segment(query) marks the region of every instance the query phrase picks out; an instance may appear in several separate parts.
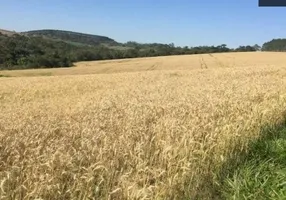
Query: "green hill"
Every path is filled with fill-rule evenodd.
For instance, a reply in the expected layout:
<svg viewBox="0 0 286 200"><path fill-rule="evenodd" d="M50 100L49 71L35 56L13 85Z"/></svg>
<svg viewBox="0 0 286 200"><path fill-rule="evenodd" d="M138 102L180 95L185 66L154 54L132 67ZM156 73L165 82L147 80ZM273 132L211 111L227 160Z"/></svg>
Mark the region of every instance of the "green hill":
<svg viewBox="0 0 286 200"><path fill-rule="evenodd" d="M151 43L144 44L131 41L124 43L119 43L109 37L59 30L38 30L18 33L10 31L6 31L0 29L0 69L16 69L39 68L66 67L71 67L73 62L82 61L117 59L143 57L164 56L173 55L213 53L247 51L255 51L255 47L249 46L241 46L236 49L229 49L226 44L215 46L180 47L176 47L173 43L169 44Z"/></svg>
<svg viewBox="0 0 286 200"><path fill-rule="evenodd" d="M70 43L80 45L82 44L87 45L95 46L103 44L112 45L117 45L118 43L114 40L108 37L104 36L94 35L81 33L68 31L58 30L51 30L45 29L47 30L37 30L25 32L21 33L28 36L40 36L53 39L60 40Z"/></svg>

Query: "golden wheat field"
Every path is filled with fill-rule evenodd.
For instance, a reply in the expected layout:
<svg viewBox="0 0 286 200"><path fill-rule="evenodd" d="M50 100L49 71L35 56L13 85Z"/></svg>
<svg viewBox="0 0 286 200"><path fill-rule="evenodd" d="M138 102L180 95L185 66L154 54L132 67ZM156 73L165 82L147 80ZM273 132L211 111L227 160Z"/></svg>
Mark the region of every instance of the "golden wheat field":
<svg viewBox="0 0 286 200"><path fill-rule="evenodd" d="M218 175L223 166L230 165L229 159L234 158L242 151L247 150L247 143L259 136L261 128L266 124L275 124L282 120L286 104L286 56L282 53L243 53L164 57L109 61L76 63L76 67L65 69L28 70L20 71L4 71L0 73L12 76L36 76L34 77L0 77L0 199L113 199L117 200L150 199L215 199L214 188L219 186Z"/></svg>
<svg viewBox="0 0 286 200"><path fill-rule="evenodd" d="M39 69L20 70L8 71L1 71L0 74L8 76L41 76L64 75L73 75L96 74L109 74L113 73L136 72L156 71L161 70L195 70L209 68L209 69L220 68L247 67L276 66L284 66L286 61L285 54L283 53L273 53L256 52L252 53L230 53L212 54L194 55L172 56L164 57L142 58L118 60L114 60L89 62L83 62L75 63L75 67L69 68Z"/></svg>

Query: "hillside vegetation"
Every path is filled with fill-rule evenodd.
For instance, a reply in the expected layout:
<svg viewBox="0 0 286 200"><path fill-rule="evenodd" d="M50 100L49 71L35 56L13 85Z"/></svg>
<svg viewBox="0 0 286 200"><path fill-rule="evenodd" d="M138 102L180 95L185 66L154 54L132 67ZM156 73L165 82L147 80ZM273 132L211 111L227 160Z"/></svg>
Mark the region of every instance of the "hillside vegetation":
<svg viewBox="0 0 286 200"><path fill-rule="evenodd" d="M118 43L117 42L110 38L103 36L94 35L81 33L74 32L70 31L56 30L33 30L35 31L22 32L22 34L29 36L44 36L44 37L56 39L68 42L73 42L81 44L90 45L97 46L95 45L106 44L115 45Z"/></svg>
<svg viewBox="0 0 286 200"><path fill-rule="evenodd" d="M79 61L91 61L100 60L121 59L143 57L150 57L174 55L196 54L209 53L236 52L256 51L259 46L241 46L236 49L230 49L224 44L216 46L181 47L177 47L173 44L162 44L156 43L146 44L142 44L135 42L129 42L122 44L115 41L107 37L72 32L68 31L52 30L42 30L38 31L33 31L9 35L5 34L0 35L0 69L16 69L39 68L46 68L69 67L73 66L73 63Z"/></svg>
<svg viewBox="0 0 286 200"><path fill-rule="evenodd" d="M72 51L78 49L73 46L63 42L55 42L47 40L37 37L28 37L16 34L12 36L0 35L0 69L18 69L46 67L70 67L73 61L69 59Z"/></svg>
<svg viewBox="0 0 286 200"><path fill-rule="evenodd" d="M274 39L270 41L265 43L262 47L262 50L265 51L271 51L286 52L286 39Z"/></svg>
<svg viewBox="0 0 286 200"><path fill-rule="evenodd" d="M173 43L169 44L161 44L157 43L143 44L131 41L124 43L119 43L109 37L59 30L38 30L19 33L4 30L0 30L0 69L17 69L40 68L72 67L74 62L83 61L92 61L101 60L120 59L144 57L155 57L159 56L195 54L233 52L246 52L257 51L261 49L259 45L254 45L240 46L234 49L228 48L226 44L216 46L176 47ZM286 51L286 39L275 39L262 45L262 51Z"/></svg>
<svg viewBox="0 0 286 200"><path fill-rule="evenodd" d="M268 170L261 165L257 169L252 167L250 176L242 171L249 167L240 167L236 177L232 169L245 161L241 155L250 152L258 159L263 159L258 156L249 145L263 136L265 126L274 125L284 121L286 101L286 78L285 57L283 53L234 53L230 54L195 55L191 56L173 56L161 58L133 59L120 65L120 61L103 61L99 63L85 62L79 69L88 73L93 66L105 65L105 74L95 74L71 76L63 74L71 69L53 69L64 76L34 77L0 77L0 199L141 199L168 199L172 200L191 199L221 199L225 196L244 199L244 195L248 196L252 188L259 188L255 194L257 198L264 197L268 199L284 199L282 187L285 182L282 174L277 174L277 179L268 179L254 170ZM258 192L268 191L265 187L273 189L270 197ZM243 185L245 176L253 186ZM276 165L275 172L279 172L284 165ZM265 184L260 184L262 180L270 180ZM266 151L265 158L270 155Z"/></svg>

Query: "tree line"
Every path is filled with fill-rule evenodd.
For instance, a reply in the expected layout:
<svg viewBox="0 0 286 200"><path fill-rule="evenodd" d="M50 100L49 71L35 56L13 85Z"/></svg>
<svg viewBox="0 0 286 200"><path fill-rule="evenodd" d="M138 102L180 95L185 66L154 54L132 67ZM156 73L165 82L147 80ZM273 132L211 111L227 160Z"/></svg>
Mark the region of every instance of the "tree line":
<svg viewBox="0 0 286 200"><path fill-rule="evenodd" d="M284 52L286 51L286 39L274 39L270 41L263 44L262 49L262 51L269 51Z"/></svg>
<svg viewBox="0 0 286 200"><path fill-rule="evenodd" d="M58 40L50 39L39 36L28 36L17 34L12 36L0 35L0 69L16 69L39 68L69 67L73 66L73 63L79 61L92 61L96 60L119 59L129 58L162 56L211 53L233 52L256 51L260 48L258 45L254 46L241 46L235 49L228 48L226 44L215 46L177 47L173 44L161 44L157 43L147 44L142 44L135 42L128 42L114 47L102 44L102 45L93 46L89 45L80 45Z"/></svg>

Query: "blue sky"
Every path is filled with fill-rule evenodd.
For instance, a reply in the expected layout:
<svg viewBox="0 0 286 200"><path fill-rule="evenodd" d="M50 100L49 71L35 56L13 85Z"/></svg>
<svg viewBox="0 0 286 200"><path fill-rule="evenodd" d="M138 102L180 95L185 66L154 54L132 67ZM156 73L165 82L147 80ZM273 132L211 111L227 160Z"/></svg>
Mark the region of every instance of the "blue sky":
<svg viewBox="0 0 286 200"><path fill-rule="evenodd" d="M275 38L286 38L286 8L279 7L268 8L262 7L258 8L258 0L68 0L0 0L0 28L18 31L23 31L39 29L60 29L94 34L107 36L112 38L119 42L133 41L142 42L148 42L173 43L178 46L217 45L225 43L230 47L257 43L261 45L265 42Z"/></svg>

